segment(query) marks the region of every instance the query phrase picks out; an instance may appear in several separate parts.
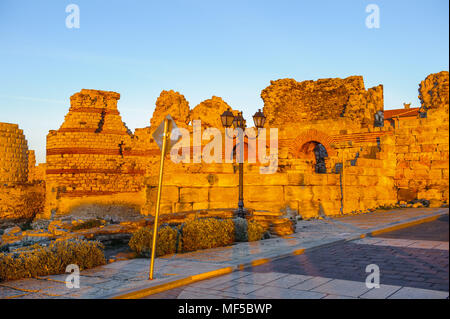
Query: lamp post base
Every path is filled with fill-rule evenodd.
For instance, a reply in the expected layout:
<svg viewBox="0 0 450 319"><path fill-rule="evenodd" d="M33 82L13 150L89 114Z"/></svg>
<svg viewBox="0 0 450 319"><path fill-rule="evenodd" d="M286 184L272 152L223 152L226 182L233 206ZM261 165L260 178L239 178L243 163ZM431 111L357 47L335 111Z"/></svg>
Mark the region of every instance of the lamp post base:
<svg viewBox="0 0 450 319"><path fill-rule="evenodd" d="M235 215L238 217L242 218L246 218L247 213L248 215L248 210L244 208L244 204L243 201L239 201L238 205L238 209L235 211Z"/></svg>

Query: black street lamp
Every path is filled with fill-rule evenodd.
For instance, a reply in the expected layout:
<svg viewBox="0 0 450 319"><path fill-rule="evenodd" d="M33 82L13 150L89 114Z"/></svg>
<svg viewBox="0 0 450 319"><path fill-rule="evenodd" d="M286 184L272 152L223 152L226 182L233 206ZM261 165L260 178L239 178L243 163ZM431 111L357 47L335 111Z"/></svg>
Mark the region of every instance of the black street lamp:
<svg viewBox="0 0 450 319"><path fill-rule="evenodd" d="M232 126L235 128L239 128L244 131L246 127L246 121L243 117L241 111L235 117L229 108L221 115L221 120L222 124L225 128L229 128ZM243 160L241 160L239 164L239 194L237 216L245 219L246 212L244 208L243 183ZM265 122L266 118L260 108L253 116L255 126L258 130L264 127Z"/></svg>

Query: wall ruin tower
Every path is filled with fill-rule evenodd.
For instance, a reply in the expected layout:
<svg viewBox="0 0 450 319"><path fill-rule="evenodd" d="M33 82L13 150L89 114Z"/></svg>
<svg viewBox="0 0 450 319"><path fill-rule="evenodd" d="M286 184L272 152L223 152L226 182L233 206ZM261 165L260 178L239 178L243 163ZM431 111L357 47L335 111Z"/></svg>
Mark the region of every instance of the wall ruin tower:
<svg viewBox="0 0 450 319"><path fill-rule="evenodd" d="M27 182L28 174L28 147L23 130L19 129L18 124L0 123L0 151L1 155L0 160L0 184L10 185Z"/></svg>
<svg viewBox="0 0 450 319"><path fill-rule="evenodd" d="M116 105L121 95L115 92L83 89L70 97L71 106L59 130L51 130L47 136L46 187L46 216L58 207L61 212L64 206L71 207L73 203L85 197L100 197L111 198L112 195L120 193L137 193L143 186L143 174L138 164L139 158L127 156L132 142L132 134L123 122Z"/></svg>

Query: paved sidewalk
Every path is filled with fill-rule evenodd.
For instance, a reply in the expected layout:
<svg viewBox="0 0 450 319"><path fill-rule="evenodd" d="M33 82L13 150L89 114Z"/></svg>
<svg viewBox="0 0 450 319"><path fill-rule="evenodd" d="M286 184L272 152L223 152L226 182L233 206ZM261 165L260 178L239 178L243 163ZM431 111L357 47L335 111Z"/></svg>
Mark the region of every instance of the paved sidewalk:
<svg viewBox="0 0 450 319"><path fill-rule="evenodd" d="M229 273L235 270L291 255L298 255L309 249L314 249L335 243L359 239L367 235L394 229L402 225L409 225L447 214L449 208L418 208L376 212L365 214L323 220L301 221L297 224L296 233L284 238L274 238L257 242L241 243L228 247L212 249L190 253L172 255L156 259L155 266L156 273L155 280L149 282L148 278L149 259L136 259L117 262L81 272L79 289L68 289L65 284L66 274L50 276L36 279L26 279L0 283L0 298L109 298L118 296L132 298L140 297L208 278Z"/></svg>
<svg viewBox="0 0 450 319"><path fill-rule="evenodd" d="M449 296L449 292L401 286L381 284L379 288L368 288L364 281L357 281L337 279L326 277L291 274L276 272L267 272L261 273L240 271L216 278L206 280L159 294L149 296L144 299L172 298L177 299L358 299L444 299Z"/></svg>

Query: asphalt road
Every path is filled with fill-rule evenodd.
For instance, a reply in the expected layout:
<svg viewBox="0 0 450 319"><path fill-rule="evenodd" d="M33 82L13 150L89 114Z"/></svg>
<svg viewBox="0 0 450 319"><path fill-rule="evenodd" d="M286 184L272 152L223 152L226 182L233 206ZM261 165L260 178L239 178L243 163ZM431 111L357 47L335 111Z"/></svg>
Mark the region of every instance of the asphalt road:
<svg viewBox="0 0 450 319"><path fill-rule="evenodd" d="M380 267L381 283L386 284L445 291L449 291L449 251L445 250L414 248L391 246L363 245L350 242L346 242L308 252L302 255L284 258L259 266L250 268L246 271L259 272L269 272L273 271L294 274L306 275L358 281L365 281L367 274L365 270L367 265L376 264ZM438 220L382 234L376 237L381 238L435 241L449 241L449 216L445 215Z"/></svg>
<svg viewBox="0 0 450 319"><path fill-rule="evenodd" d="M379 237L389 238L406 239L431 240L436 241L444 241L449 242L449 215L444 215L435 221L414 226L410 227L387 233L381 234Z"/></svg>

